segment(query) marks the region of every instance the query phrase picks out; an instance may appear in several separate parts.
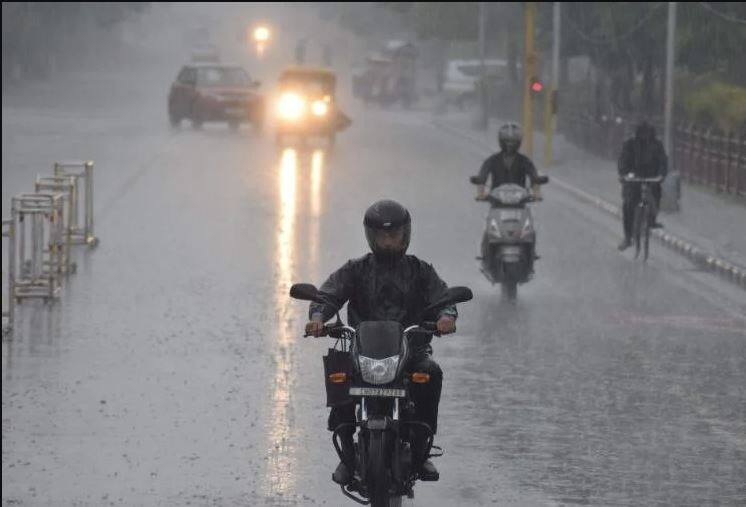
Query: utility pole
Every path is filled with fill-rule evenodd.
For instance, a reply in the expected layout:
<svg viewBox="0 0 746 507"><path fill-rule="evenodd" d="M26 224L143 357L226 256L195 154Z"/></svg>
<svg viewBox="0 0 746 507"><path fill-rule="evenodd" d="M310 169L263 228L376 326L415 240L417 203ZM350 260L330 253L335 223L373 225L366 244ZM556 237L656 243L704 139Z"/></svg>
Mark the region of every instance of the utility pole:
<svg viewBox="0 0 746 507"><path fill-rule="evenodd" d="M523 150L525 155L532 158L533 152L533 122L532 105L531 86L536 76L536 63L537 58L534 49L534 21L536 9L535 2L525 2L524 6L525 18L524 66L524 86L523 109L523 125L524 135Z"/></svg>
<svg viewBox="0 0 746 507"><path fill-rule="evenodd" d="M665 94L664 125L664 145L666 152L670 158L672 151L672 118L673 96L673 80L675 53L676 4L676 2L668 2L667 50L666 55L666 71Z"/></svg>
<svg viewBox="0 0 746 507"><path fill-rule="evenodd" d="M477 125L479 130L486 130L488 126L487 95L486 90L486 75L485 56L486 34L486 2L479 2L479 25L478 29L479 41L480 75L479 100L479 116Z"/></svg>
<svg viewBox="0 0 746 507"><path fill-rule="evenodd" d="M673 166L673 118L672 120L674 91L675 38L677 2L668 2L668 13L665 92L664 117L664 146L669 162L669 174L662 186L661 208L667 211L678 211L680 202L680 179L678 173Z"/></svg>
<svg viewBox="0 0 746 507"><path fill-rule="evenodd" d="M552 63L552 80L550 90L546 97L545 112L545 134L546 138L545 149L545 166L548 167L552 165L553 135L556 129L558 105L559 71L560 39L560 2L553 2L553 40Z"/></svg>

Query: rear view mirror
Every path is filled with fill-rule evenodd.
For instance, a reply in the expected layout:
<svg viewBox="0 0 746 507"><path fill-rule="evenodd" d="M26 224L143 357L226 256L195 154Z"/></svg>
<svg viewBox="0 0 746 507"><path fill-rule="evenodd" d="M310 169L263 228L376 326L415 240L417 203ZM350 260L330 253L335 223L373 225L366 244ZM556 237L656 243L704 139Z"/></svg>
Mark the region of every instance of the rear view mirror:
<svg viewBox="0 0 746 507"><path fill-rule="evenodd" d="M540 186L549 182L549 177L545 175L540 175L539 177L538 175L537 182Z"/></svg>
<svg viewBox="0 0 746 507"><path fill-rule="evenodd" d="M478 185L484 184L480 181L479 176L471 176L470 178L470 182L473 184Z"/></svg>
<svg viewBox="0 0 746 507"><path fill-rule="evenodd" d="M299 283L291 286L290 291L290 297L301 300L312 301L316 302L323 303L323 299L321 298L317 288L314 285L305 283Z"/></svg>
<svg viewBox="0 0 746 507"><path fill-rule="evenodd" d="M473 293L468 287L459 286L448 288L443 298L427 307L424 312L424 315L434 311L439 310L451 305L468 301L473 298Z"/></svg>

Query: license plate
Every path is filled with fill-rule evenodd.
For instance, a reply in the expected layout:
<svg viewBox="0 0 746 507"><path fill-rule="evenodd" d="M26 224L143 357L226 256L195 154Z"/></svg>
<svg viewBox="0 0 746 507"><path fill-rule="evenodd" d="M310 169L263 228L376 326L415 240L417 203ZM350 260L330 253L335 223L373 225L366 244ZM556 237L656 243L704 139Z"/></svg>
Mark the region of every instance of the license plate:
<svg viewBox="0 0 746 507"><path fill-rule="evenodd" d="M360 387L351 387L348 393L352 396L388 397L398 398L402 398L406 397L406 392L404 389L390 388Z"/></svg>
<svg viewBox="0 0 746 507"><path fill-rule="evenodd" d="M233 116L238 116L245 115L246 113L246 109L242 108L227 108L225 111L226 114Z"/></svg>

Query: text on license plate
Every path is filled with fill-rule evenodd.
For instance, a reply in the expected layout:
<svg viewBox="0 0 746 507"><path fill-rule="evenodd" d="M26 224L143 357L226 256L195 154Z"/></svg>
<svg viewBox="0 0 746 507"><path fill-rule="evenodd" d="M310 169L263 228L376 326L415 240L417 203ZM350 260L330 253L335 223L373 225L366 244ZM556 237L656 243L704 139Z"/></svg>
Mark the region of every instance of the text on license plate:
<svg viewBox="0 0 746 507"><path fill-rule="evenodd" d="M366 396L389 397L402 398L406 397L406 392L404 389L392 388L361 387L360 387L351 387L348 393L352 396Z"/></svg>

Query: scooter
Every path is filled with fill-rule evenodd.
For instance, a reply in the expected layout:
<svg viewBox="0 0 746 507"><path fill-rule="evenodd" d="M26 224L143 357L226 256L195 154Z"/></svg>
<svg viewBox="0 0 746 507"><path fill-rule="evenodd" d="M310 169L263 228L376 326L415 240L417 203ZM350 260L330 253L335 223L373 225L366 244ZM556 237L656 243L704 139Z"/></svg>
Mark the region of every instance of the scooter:
<svg viewBox="0 0 746 507"><path fill-rule="evenodd" d="M517 286L527 282L532 278L534 271L536 234L532 214L527 204L536 201L524 187L514 184L504 184L494 188L483 200L491 205L486 221L486 228L481 246L480 269L487 279L493 284L500 283L504 295L511 300L517 298ZM548 182L548 176L540 176L537 184L544 184ZM469 180L474 184L482 184L475 175Z"/></svg>

